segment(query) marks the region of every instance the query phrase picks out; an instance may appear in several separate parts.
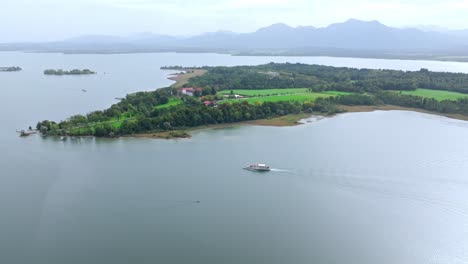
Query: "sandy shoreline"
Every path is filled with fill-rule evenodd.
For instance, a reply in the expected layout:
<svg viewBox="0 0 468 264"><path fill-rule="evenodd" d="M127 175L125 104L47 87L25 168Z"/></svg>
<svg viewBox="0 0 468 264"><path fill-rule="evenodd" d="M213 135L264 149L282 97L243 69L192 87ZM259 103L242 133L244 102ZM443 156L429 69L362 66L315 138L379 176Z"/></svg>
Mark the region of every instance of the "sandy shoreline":
<svg viewBox="0 0 468 264"><path fill-rule="evenodd" d="M183 70L179 71L184 73L182 74L175 74L169 75L168 79L174 81L176 82L170 86L172 87L179 88L186 84L190 78L203 75L204 74L208 71L204 70L198 69L193 70L187 69L185 70ZM193 71L191 72L185 72L188 70Z"/></svg>

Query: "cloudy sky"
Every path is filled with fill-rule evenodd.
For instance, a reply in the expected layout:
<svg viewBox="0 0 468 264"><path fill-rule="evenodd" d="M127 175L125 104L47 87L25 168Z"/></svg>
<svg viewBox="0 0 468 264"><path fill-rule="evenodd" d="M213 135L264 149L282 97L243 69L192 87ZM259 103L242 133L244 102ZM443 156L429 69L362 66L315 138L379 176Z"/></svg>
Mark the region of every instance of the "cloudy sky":
<svg viewBox="0 0 468 264"><path fill-rule="evenodd" d="M344 21L350 18L366 20L377 20L391 26L400 27L428 25L455 29L468 28L468 0L447 0L443 1L423 0L404 1L400 0L290 0L123 0L0 0L0 42L35 40L56 40L79 35L94 34L104 34L125 35L142 32L150 32L177 35L192 35L200 33L221 30L229 30L239 32L251 32L260 27L280 22L295 26L302 25L325 26L331 23Z"/></svg>

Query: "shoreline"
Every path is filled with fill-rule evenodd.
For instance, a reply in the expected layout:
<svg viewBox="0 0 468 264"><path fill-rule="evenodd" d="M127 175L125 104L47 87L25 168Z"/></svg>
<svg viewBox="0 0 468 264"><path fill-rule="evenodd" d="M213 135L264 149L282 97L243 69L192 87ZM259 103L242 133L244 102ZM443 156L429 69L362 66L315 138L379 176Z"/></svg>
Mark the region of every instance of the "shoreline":
<svg viewBox="0 0 468 264"><path fill-rule="evenodd" d="M167 78L168 79L176 82L170 86L176 88L180 88L184 86L184 85L189 82L187 81L193 77L200 76L206 73L207 72L206 70L198 69L190 69L186 68L188 69L166 69L164 70L169 70L183 72L183 74L177 73L170 74ZM187 70L193 71L188 73Z"/></svg>
<svg viewBox="0 0 468 264"><path fill-rule="evenodd" d="M387 105L365 106L349 106L339 105L340 109L346 110L342 113L357 113L362 112L385 111L393 111L397 110L402 111L408 111L422 113L439 116L455 119L459 120L468 121L468 116L460 114L454 114L434 112L432 111L416 108L406 107L391 105Z"/></svg>
<svg viewBox="0 0 468 264"><path fill-rule="evenodd" d="M370 106L349 106L339 105L340 109L345 110L345 112L330 115L324 114L319 115L306 113L286 115L269 119L262 119L238 122L234 123L217 124L195 127L179 130L161 132L147 133L143 133L124 136L122 137L161 139L187 139L192 137L192 132L214 129L219 129L244 126L257 126L280 127L290 127L302 125L312 122L320 121L325 118L331 118L341 114L370 112L377 111L406 111L415 112L445 117L458 120L468 121L468 116L457 114L445 114L414 108L390 105ZM169 134L175 132L184 136L174 136Z"/></svg>
<svg viewBox="0 0 468 264"><path fill-rule="evenodd" d="M262 119L245 121L233 123L214 124L210 125L200 126L184 129L171 131L142 133L130 135L122 136L125 137L142 138L165 139L177 139L190 138L192 137L191 132L213 129L218 129L234 127L245 126L259 126L282 127L287 127L298 126L304 124L299 121L309 118L315 115L311 114L300 113L302 114L294 114L271 118L272 119ZM171 132L176 132L183 133L184 136L175 136L171 135Z"/></svg>
<svg viewBox="0 0 468 264"><path fill-rule="evenodd" d="M405 111L421 113L464 121L468 121L468 117L460 114L445 114L416 108L404 107L392 105L364 106L350 106L338 105L339 109L344 111L344 112L332 114L323 114L303 113L286 115L272 118L253 120L231 123L214 124L194 127L188 127L184 129L180 129L168 131L154 132L140 133L115 137L102 137L105 138L138 138L161 139L171 140L176 139L188 139L192 137L192 133L194 132L213 129L219 129L246 126L286 127L298 126L319 121L326 118L331 118L340 115L350 113L359 113L379 111ZM82 137L95 137L93 136L79 136Z"/></svg>

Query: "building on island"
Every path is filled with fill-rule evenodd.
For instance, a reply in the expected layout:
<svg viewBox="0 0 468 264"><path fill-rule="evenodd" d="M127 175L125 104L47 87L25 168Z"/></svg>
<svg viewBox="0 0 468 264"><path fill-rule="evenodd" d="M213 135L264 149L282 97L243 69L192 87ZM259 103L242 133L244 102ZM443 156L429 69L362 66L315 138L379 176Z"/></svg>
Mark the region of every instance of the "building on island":
<svg viewBox="0 0 468 264"><path fill-rule="evenodd" d="M186 88L182 88L178 89L178 92L183 95L192 96L196 95L195 94L195 92L198 92L201 96L201 94L203 90L201 87L197 88L189 87L184 87Z"/></svg>
<svg viewBox="0 0 468 264"><path fill-rule="evenodd" d="M246 97L241 95L235 94L227 94L223 95L223 97L228 98L232 98L239 99L244 98Z"/></svg>

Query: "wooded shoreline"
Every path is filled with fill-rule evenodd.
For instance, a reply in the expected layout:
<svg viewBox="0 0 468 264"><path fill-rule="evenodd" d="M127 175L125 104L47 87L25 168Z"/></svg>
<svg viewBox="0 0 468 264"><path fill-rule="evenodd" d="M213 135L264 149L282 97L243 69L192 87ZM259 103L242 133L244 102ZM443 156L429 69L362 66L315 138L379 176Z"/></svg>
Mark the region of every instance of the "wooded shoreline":
<svg viewBox="0 0 468 264"><path fill-rule="evenodd" d="M169 132L142 133L125 136L123 137L138 138L165 139L187 139L192 137L192 132L195 132L212 129L219 129L235 127L248 126L284 127L290 127L303 125L307 123L301 123L300 121L317 115L311 114L293 114L267 119L261 119L257 120L232 123L219 124L196 127L190 128L185 130L175 131L183 133L184 136L177 135L173 135ZM453 114L445 114L414 108L404 107L392 105L368 106L347 106L341 105L340 108L344 111L340 113L328 115L320 115L326 118L332 118L339 115L354 113L361 113L379 111L404 111L421 113L464 121L468 121L468 116Z"/></svg>
<svg viewBox="0 0 468 264"><path fill-rule="evenodd" d="M405 110L421 112L465 120L468 120L468 74L432 72L427 69L416 71L376 70L288 63L271 63L257 66L215 67L186 68L179 66L161 68L181 72L171 78L177 82L172 86L148 92L139 92L130 94L109 108L102 111L96 111L83 115L76 115L60 122L43 120L35 127L45 135L114 137L135 135L165 138L189 137L187 132L198 128L228 126L235 124L250 124L279 126L294 125L299 118L295 118L290 115L321 115L330 116L344 112L357 112L379 110Z"/></svg>

